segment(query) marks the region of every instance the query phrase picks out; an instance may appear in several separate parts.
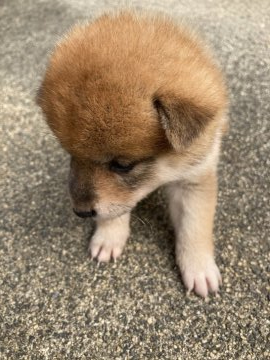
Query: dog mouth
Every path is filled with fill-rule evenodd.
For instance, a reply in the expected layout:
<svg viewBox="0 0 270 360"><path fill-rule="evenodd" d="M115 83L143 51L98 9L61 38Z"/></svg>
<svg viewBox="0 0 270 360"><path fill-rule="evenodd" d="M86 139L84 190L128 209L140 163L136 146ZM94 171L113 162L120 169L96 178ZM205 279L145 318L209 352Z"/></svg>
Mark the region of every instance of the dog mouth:
<svg viewBox="0 0 270 360"><path fill-rule="evenodd" d="M73 207L73 211L78 217L83 218L94 218L98 215L97 214L95 210L87 211L79 211L74 208Z"/></svg>
<svg viewBox="0 0 270 360"><path fill-rule="evenodd" d="M126 210L127 209L117 212L100 213L93 219L97 220L112 220L122 216L126 214L130 213L131 210Z"/></svg>
<svg viewBox="0 0 270 360"><path fill-rule="evenodd" d="M113 211L105 213L99 212L93 209L94 210L84 211L79 211L78 209L74 208L73 209L74 214L83 219L90 218L96 221L97 220L112 220L121 216L125 214L128 214L131 210L124 209L121 211L116 211L118 212Z"/></svg>

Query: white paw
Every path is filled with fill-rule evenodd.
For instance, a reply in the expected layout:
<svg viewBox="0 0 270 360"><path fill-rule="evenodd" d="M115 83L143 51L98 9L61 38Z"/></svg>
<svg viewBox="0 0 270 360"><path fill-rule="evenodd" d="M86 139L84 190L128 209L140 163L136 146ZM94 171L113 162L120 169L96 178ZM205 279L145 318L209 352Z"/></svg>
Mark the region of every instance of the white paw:
<svg viewBox="0 0 270 360"><path fill-rule="evenodd" d="M220 272L217 266L213 257L204 255L200 257L187 257L185 258L183 254L178 262L181 272L183 281L189 293L192 289L195 293L205 298L209 292L217 293L222 282Z"/></svg>
<svg viewBox="0 0 270 360"><path fill-rule="evenodd" d="M105 226L99 225L96 230L90 242L89 246L89 250L91 257L96 259L99 262L107 262L111 260L111 259L116 260L120 256L122 252L129 235L129 229L127 226L123 226L114 224L111 226Z"/></svg>

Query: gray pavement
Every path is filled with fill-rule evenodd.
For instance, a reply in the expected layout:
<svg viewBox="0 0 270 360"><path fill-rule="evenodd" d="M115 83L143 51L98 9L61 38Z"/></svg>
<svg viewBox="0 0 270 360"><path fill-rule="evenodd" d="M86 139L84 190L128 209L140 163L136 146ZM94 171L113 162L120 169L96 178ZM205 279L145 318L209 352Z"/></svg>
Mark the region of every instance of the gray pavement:
<svg viewBox="0 0 270 360"><path fill-rule="evenodd" d="M79 219L72 214L66 190L68 159L48 130L34 101L35 93L45 68L49 52L60 35L75 22L91 18L105 9L118 8L124 3L119 1L69 0L0 0L0 184L0 359L186 359L269 359L269 242L270 214L269 203L270 131L269 127L270 43L270 5L268 0L175 1L171 0L131 1L125 3L135 7L160 10L186 20L198 28L215 51L227 78L231 101L230 115L231 129L225 140L219 169L220 177L219 201L215 228L217 261L220 266L224 282L219 297L212 297L205 301L193 295L186 296L173 256L173 231L168 218L166 203L162 188L142 202L135 211L132 222L132 235L121 259L116 263L97 266L87 258L87 246L93 227L92 222Z"/></svg>

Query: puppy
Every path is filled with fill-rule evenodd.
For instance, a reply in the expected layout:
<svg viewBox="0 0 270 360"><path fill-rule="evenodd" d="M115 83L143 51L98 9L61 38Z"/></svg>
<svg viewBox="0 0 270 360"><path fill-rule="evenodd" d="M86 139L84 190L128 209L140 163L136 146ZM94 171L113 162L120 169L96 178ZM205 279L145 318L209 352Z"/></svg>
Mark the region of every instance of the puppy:
<svg viewBox="0 0 270 360"><path fill-rule="evenodd" d="M107 14L84 26L75 26L56 47L50 59L47 70L38 95L38 102L46 117L48 124L64 148L71 156L69 186L74 212L81 217L93 217L96 221L97 227L89 246L90 255L102 263L119 257L129 236L130 212L141 199L161 185L167 184L170 212L176 235L176 261L179 266L185 287L204 297L210 292L217 292L221 281L220 273L214 259L213 240L213 224L217 194L217 165L222 134L226 124L225 115L227 104L225 87L221 74L208 53L195 36L164 17L138 14L126 11L116 14Z"/></svg>

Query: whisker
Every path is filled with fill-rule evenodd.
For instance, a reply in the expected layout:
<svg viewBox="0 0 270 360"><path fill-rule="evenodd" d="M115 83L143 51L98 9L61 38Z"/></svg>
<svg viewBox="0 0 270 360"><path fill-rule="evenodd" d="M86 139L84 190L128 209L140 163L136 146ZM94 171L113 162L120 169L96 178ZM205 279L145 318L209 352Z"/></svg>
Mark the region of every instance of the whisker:
<svg viewBox="0 0 270 360"><path fill-rule="evenodd" d="M143 220L142 218L135 214L131 214L131 215L134 219L138 220L145 226L149 225L148 226L148 229L149 227L151 233L153 233L153 230L152 225L149 220L145 219Z"/></svg>
<svg viewBox="0 0 270 360"><path fill-rule="evenodd" d="M109 206L110 211L116 218L118 217L122 222L125 220L120 217L123 215L124 215L123 210L126 210L126 212L130 212L130 216L136 220L137 220L142 224L149 229L150 229L150 232L153 233L153 228L149 220L145 219L143 219L139 216L136 214L132 213L132 209L135 207L129 205L121 204L110 203Z"/></svg>

